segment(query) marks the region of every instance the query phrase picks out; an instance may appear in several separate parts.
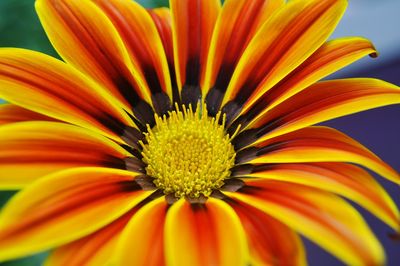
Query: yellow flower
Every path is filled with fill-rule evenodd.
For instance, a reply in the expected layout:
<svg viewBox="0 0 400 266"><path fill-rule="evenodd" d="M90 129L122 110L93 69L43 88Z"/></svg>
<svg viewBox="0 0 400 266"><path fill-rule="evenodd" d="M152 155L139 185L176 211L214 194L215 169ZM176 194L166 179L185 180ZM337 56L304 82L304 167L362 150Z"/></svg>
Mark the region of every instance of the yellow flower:
<svg viewBox="0 0 400 266"><path fill-rule="evenodd" d="M222 7L219 0L170 0L170 8L147 10L131 0L36 0L36 9L49 38L64 62L36 52L13 48L0 48L0 97L11 103L0 107L0 188L5 189L23 189L9 201L0 214L0 262L48 250L53 250L45 265L307 265L300 233L349 265L382 265L386 261L383 248L361 216L342 196L362 206L395 230L399 232L399 211L388 194L362 166L400 185L400 175L357 141L331 128L312 125L334 118L381 106L400 103L400 88L380 80L366 78L318 81L366 55L376 56L376 51L367 39L352 37L327 41L346 8L346 0L226 0Z"/></svg>

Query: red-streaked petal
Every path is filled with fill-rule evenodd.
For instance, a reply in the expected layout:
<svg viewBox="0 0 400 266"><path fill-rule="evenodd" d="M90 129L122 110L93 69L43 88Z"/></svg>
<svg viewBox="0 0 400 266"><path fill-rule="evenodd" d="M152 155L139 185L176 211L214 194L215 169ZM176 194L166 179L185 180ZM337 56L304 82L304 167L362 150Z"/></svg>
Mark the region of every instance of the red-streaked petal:
<svg viewBox="0 0 400 266"><path fill-rule="evenodd" d="M317 188L331 192L345 197L357 203L365 208L378 217L396 231L400 231L400 222L399 212L395 204L391 198L378 182L366 171L356 166L342 163L319 163L297 164L283 163L285 164L267 165L264 168L261 166L260 170L248 175L250 177L281 181L294 183ZM264 180L259 181L264 183Z"/></svg>
<svg viewBox="0 0 400 266"><path fill-rule="evenodd" d="M172 94L169 69L163 45L156 26L151 16L146 9L133 1L113 0L95 0L94 2L101 8L112 22L119 33L128 51L133 64L138 73L147 84L151 92L152 96L153 106L158 113L164 113L170 109L170 100L172 100Z"/></svg>
<svg viewBox="0 0 400 266"><path fill-rule="evenodd" d="M400 87L380 80L367 78L355 78L353 79L347 79L326 81L320 82L311 86L282 103L252 123L252 127L260 127L264 133L257 142L260 142L292 131L335 118L382 106L400 103Z"/></svg>
<svg viewBox="0 0 400 266"><path fill-rule="evenodd" d="M148 10L156 26L163 44L167 59L168 63L173 65L174 57L173 52L172 29L172 21L171 14L169 8L163 7L159 8L157 8Z"/></svg>
<svg viewBox="0 0 400 266"><path fill-rule="evenodd" d="M177 81L174 60L174 56L172 34L172 22L171 13L169 8L163 7L162 8L150 9L148 11L153 19L163 44L167 59L169 68L171 84L172 88L173 100L175 102L179 102L179 97L180 97L177 85Z"/></svg>
<svg viewBox="0 0 400 266"><path fill-rule="evenodd" d="M168 205L164 197L162 197L147 204L136 213L131 220L123 232L116 248L115 261L117 265L137 265L160 266L165 265L164 250L164 239L163 235L165 219L168 208Z"/></svg>
<svg viewBox="0 0 400 266"><path fill-rule="evenodd" d="M62 245L84 237L98 230L122 216L141 201L150 195L152 191L143 191L134 181L135 174L127 171L104 168L76 168L55 173L39 180L16 195L5 205L0 215L0 261L21 257Z"/></svg>
<svg viewBox="0 0 400 266"><path fill-rule="evenodd" d="M348 162L358 164L372 170L391 181L400 184L400 176L397 172L369 150L353 139L338 131L327 127L308 127L267 141L260 144L260 149L255 157L251 159L247 162L256 164L267 163L293 163L316 162Z"/></svg>
<svg viewBox="0 0 400 266"><path fill-rule="evenodd" d="M31 121L4 125L0 127L0 189L19 189L30 184L38 178L53 172L69 168L87 166L99 166L119 168L125 168L123 158L129 157L129 153L110 139L76 126L57 122Z"/></svg>
<svg viewBox="0 0 400 266"><path fill-rule="evenodd" d="M171 0L170 4L172 19L173 45L174 51L175 65L178 87L181 89L183 85L192 86L199 86L203 81L205 75L206 63L212 34L214 29L214 25L218 16L221 4L219 0L210 0L206 1L200 0L189 0L185 1L179 0Z"/></svg>
<svg viewBox="0 0 400 266"><path fill-rule="evenodd" d="M242 113L252 112L251 117L245 119L248 120L258 119L255 117L260 117L279 104L323 78L352 63L367 55L375 58L376 51L372 43L367 39L356 37L346 37L326 42L311 56L292 72L262 96L257 101L254 105L244 105Z"/></svg>
<svg viewBox="0 0 400 266"><path fill-rule="evenodd" d="M220 200L209 198L205 204L191 204L183 199L173 204L167 214L165 229L165 248L167 265L183 266L190 265L196 266L209 265L246 265L250 262L248 254L248 249L244 230L238 217L230 206L224 202Z"/></svg>
<svg viewBox="0 0 400 266"><path fill-rule="evenodd" d="M132 121L122 108L118 105L113 96L107 93L102 87L63 62L46 55L36 52L22 49L12 48L0 48L0 97L10 102L21 106L27 109L70 123L85 127L105 135L116 140L121 141L117 131L122 131L125 125L135 126Z"/></svg>
<svg viewBox="0 0 400 266"><path fill-rule="evenodd" d="M270 216L251 206L241 204L237 201L226 199L227 203L233 208L239 217L245 230L250 248L250 254L252 260L251 265L280 265L303 266L307 265L304 247L301 239L293 230Z"/></svg>
<svg viewBox="0 0 400 266"><path fill-rule="evenodd" d="M224 2L219 16L217 20L211 41L210 51L208 56L205 82L203 92L203 97L212 88L218 92L211 91L208 99L207 106L215 112L221 103L223 95L228 85L232 75L239 60L248 43L254 36L262 24L278 9L284 5L284 0L255 0L251 1L243 0L229 0Z"/></svg>
<svg viewBox="0 0 400 266"><path fill-rule="evenodd" d="M104 12L91 1L71 0L39 0L34 3L41 22L54 47L64 60L105 86L125 107L129 111L134 107L141 98L151 104L151 94L143 79L138 74L132 63L126 48L121 38L109 19Z"/></svg>
<svg viewBox="0 0 400 266"><path fill-rule="evenodd" d="M266 181L261 184L260 183L246 182L249 187L243 189L238 193L227 193L228 196L241 202L254 207L273 217L313 241L344 262L349 265L385 265L385 254L379 242L370 230L368 226L360 215L351 205L341 198L331 193L327 193L317 189L313 189L297 185L282 182Z"/></svg>
<svg viewBox="0 0 400 266"><path fill-rule="evenodd" d="M29 121L51 121L55 120L51 118L29 110L12 104L1 104L0 107L0 125L3 125L11 123Z"/></svg>
<svg viewBox="0 0 400 266"><path fill-rule="evenodd" d="M348 2L344 0L328 0L324 1L316 0L295 0L290 2L277 12L263 25L249 44L240 60L230 83L223 102L224 103L235 98L241 102L245 101L250 105L308 58L322 45L333 31L344 12Z"/></svg>
<svg viewBox="0 0 400 266"><path fill-rule="evenodd" d="M116 250L116 246L122 231L136 211L136 207L134 209L100 230L82 239L60 247L54 250L45 261L45 266L60 266L81 265L94 266L111 264Z"/></svg>

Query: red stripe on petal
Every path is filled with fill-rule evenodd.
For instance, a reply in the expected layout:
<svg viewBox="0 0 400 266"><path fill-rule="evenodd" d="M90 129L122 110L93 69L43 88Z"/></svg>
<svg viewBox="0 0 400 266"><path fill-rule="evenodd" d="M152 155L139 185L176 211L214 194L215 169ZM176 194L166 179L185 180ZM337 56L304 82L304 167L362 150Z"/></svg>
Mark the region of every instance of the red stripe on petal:
<svg viewBox="0 0 400 266"><path fill-rule="evenodd" d="M244 203L228 199L227 201L234 209L240 218L247 235L249 241L251 256L256 263L260 263L263 265L306 265L306 261L304 249L302 242L298 235L285 225L255 208Z"/></svg>
<svg viewBox="0 0 400 266"><path fill-rule="evenodd" d="M62 171L43 178L16 195L3 209L0 218L0 259L5 260L28 255L68 243L86 236L100 229L114 221L126 213L152 193L143 191L134 181L135 175L126 171L103 168L76 168L71 170Z"/></svg>
<svg viewBox="0 0 400 266"><path fill-rule="evenodd" d="M164 244L164 238L163 233L166 214L169 206L163 197L147 204L136 213L124 230L122 234L117 247L115 256L117 265L139 265L160 266L165 265Z"/></svg>

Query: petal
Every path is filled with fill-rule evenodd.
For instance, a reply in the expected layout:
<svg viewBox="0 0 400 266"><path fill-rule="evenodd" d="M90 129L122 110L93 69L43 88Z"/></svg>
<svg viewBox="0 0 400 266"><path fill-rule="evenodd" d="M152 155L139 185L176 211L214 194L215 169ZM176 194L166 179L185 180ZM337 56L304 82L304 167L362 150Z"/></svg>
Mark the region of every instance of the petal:
<svg viewBox="0 0 400 266"><path fill-rule="evenodd" d="M400 176L397 172L369 150L351 138L336 130L326 127L309 127L270 140L260 144L259 150L257 150L255 155L242 159L252 164L271 163L293 163L316 162L348 162L358 164L370 169L391 181L400 184ZM248 153L243 150L242 154Z"/></svg>
<svg viewBox="0 0 400 266"><path fill-rule="evenodd" d="M207 57L212 34L215 22L218 16L221 4L219 0L210 0L206 1L198 0L190 0L186 1L178 0L171 0L170 4L172 19L173 45L174 49L175 66L178 86L181 91L182 101L185 105L191 103L195 105L201 96L200 88L199 87L203 82L205 74L206 64Z"/></svg>
<svg viewBox="0 0 400 266"><path fill-rule="evenodd" d="M115 221L95 233L72 243L59 247L49 255L44 265L48 266L90 265L96 266L101 265L106 265L110 264L115 252L117 243L122 231L137 209L135 207L134 209Z"/></svg>
<svg viewBox="0 0 400 266"><path fill-rule="evenodd" d="M150 14L141 6L133 1L109 0L95 0L94 2L102 9L118 31L129 53L131 60L142 80L146 82L151 92L153 105L156 111L160 114L166 113L170 109L171 105L170 98L172 99L172 93L168 65L163 45L156 26Z"/></svg>
<svg viewBox="0 0 400 266"><path fill-rule="evenodd" d="M45 175L56 171L74 167L89 166L100 166L118 168L125 168L124 158L130 156L128 152L114 142L107 138L79 127L67 124L57 122L31 121L4 125L0 127L0 137L1 141L0 152L0 189L19 189L28 185L37 179Z"/></svg>
<svg viewBox="0 0 400 266"><path fill-rule="evenodd" d="M250 253L252 260L251 265L289 265L294 266L307 265L303 243L299 236L290 228L266 214L255 208L250 206L241 204L237 201L226 199L227 203L233 208L239 217L245 230L250 248L251 246Z"/></svg>
<svg viewBox="0 0 400 266"><path fill-rule="evenodd" d="M164 49L166 54L167 60L169 64L173 63L174 57L173 52L172 29L172 21L171 14L169 8L163 7L159 7L161 8L157 8L148 10L156 26L161 39L163 44Z"/></svg>
<svg viewBox="0 0 400 266"><path fill-rule="evenodd" d="M16 195L6 204L0 215L0 261L6 260L29 255L65 244L81 238L98 230L120 217L141 201L150 195L151 191L143 191L134 181L135 174L127 171L104 168L77 168L69 170L61 171L43 178L39 180Z"/></svg>
<svg viewBox="0 0 400 266"><path fill-rule="evenodd" d="M260 183L265 181L262 179L276 180L304 185L317 188L343 196L355 202L371 212L395 230L400 232L400 220L399 211L392 199L382 187L368 172L356 166L342 163L321 163L295 164L286 163L282 164L261 166L248 176L254 178L261 178Z"/></svg>
<svg viewBox="0 0 400 266"><path fill-rule="evenodd" d="M223 96L238 62L245 49L258 30L271 15L278 9L284 5L284 0L255 0L251 1L241 0L227 0L222 7L221 12L217 20L211 41L207 64L205 82L203 92L204 97L211 88L210 94L207 97L207 106L210 113L214 114L218 112Z"/></svg>
<svg viewBox="0 0 400 266"><path fill-rule="evenodd" d="M367 55L375 57L377 52L371 42L366 39L355 37L346 37L344 38L329 41L320 47L317 51L298 67L256 101L254 105L244 105L242 112L245 119L241 118L235 124L242 124L242 128L252 120L265 115L268 111L299 92L323 78L352 63Z"/></svg>
<svg viewBox="0 0 400 266"><path fill-rule="evenodd" d="M52 121L53 119L35 112L33 112L13 104L1 104L0 107L0 126L8 124L17 122L30 121L32 120L37 121Z"/></svg>
<svg viewBox="0 0 400 266"><path fill-rule="evenodd" d="M400 103L400 87L380 80L367 78L355 78L351 79L324 81L311 86L287 100L283 102L260 118L252 123L252 127L259 127L259 138L256 142L261 142L267 139L300 129L315 124L335 118L378 107Z"/></svg>
<svg viewBox="0 0 400 266"><path fill-rule="evenodd" d="M166 55L169 68L171 85L172 86L173 102L180 102L180 97L178 89L174 60L174 56L172 34L172 22L171 13L169 8L163 7L161 8L157 8L148 10L157 28L159 34L162 41L163 45Z"/></svg>
<svg viewBox="0 0 400 266"><path fill-rule="evenodd" d="M222 201L210 197L205 204L191 204L182 199L172 205L167 215L164 235L165 239L165 248L167 265L185 266L188 265L247 265L249 261L247 244L245 237L245 233L238 217L230 206Z"/></svg>
<svg viewBox="0 0 400 266"><path fill-rule="evenodd" d="M241 193L227 193L228 196L241 202L254 207L273 217L313 241L345 263L349 265L385 265L385 254L380 244L371 231L363 219L355 209L351 205L341 198L330 193L326 193L320 190L307 188L297 185L271 181L266 180L263 184L258 183L247 182L248 187L242 190Z"/></svg>
<svg viewBox="0 0 400 266"><path fill-rule="evenodd" d="M133 66L124 43L113 25L104 12L91 1L71 0L37 0L35 6L39 17L48 37L57 51L65 61L90 76L108 89L124 106L126 110L130 111L132 107L136 107L143 98L149 103L151 103L151 95L149 90Z"/></svg>
<svg viewBox="0 0 400 266"><path fill-rule="evenodd" d="M277 12L263 25L249 44L246 50L240 60L227 90L223 103L235 99L238 103L246 102L250 105L259 97L275 85L316 51L326 40L333 31L343 14L347 5L347 1L343 0L329 0L325 1L315 0L293 0Z"/></svg>
<svg viewBox="0 0 400 266"><path fill-rule="evenodd" d="M124 129L125 125L135 126L132 121L122 108L119 107L114 98L105 92L103 88L66 64L49 56L36 52L27 50L12 48L0 48L0 97L6 100L38 113L70 123L85 127L101 133L113 139L121 141L118 135Z"/></svg>
<svg viewBox="0 0 400 266"><path fill-rule="evenodd" d="M165 265L163 239L164 239L163 235L165 219L168 208L168 205L164 197L162 197L147 204L136 213L123 232L116 248L116 265L141 265L158 266Z"/></svg>

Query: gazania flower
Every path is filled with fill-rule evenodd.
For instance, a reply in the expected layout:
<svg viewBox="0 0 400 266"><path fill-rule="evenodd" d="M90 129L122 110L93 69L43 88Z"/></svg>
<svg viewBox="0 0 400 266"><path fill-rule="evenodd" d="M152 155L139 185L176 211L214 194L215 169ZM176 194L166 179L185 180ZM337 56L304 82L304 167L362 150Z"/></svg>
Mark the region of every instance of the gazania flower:
<svg viewBox="0 0 400 266"><path fill-rule="evenodd" d="M0 49L0 97L10 102L0 108L0 186L4 189L21 189L2 210L0 217L0 260L7 260L53 249L45 265L306 265L305 252L300 235L311 240L349 265L382 265L386 261L383 249L361 216L343 197L362 206L395 230L399 231L399 212L389 195L364 168L369 169L399 185L399 174L358 142L331 128L312 125L337 117L385 105L400 103L400 88L382 81L368 78L318 81L339 69L367 55L376 56L376 51L370 42L362 38L345 38L327 41L346 8L345 0L251 0L226 0L222 7L218 0L171 0L169 9L148 10L129 0L38 0L35 7L52 44L65 62L32 51L10 48Z"/></svg>

